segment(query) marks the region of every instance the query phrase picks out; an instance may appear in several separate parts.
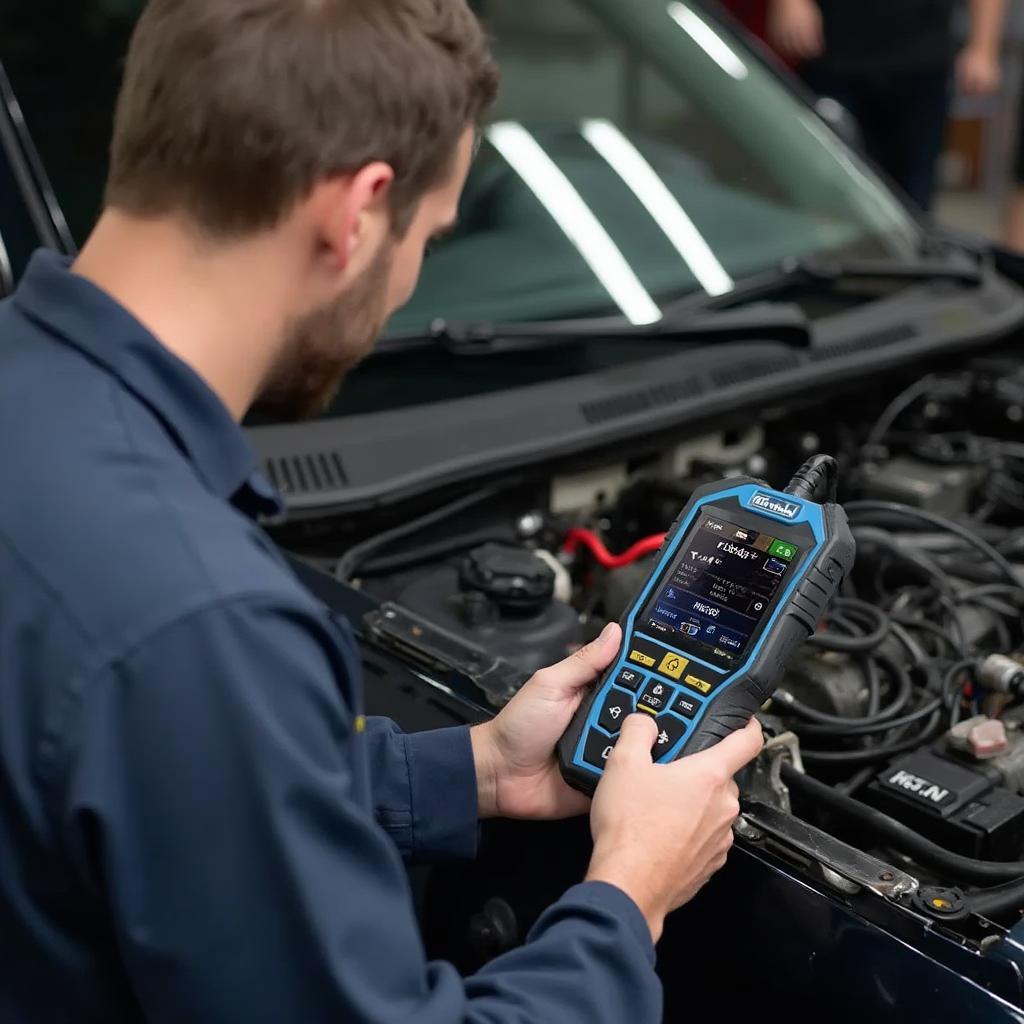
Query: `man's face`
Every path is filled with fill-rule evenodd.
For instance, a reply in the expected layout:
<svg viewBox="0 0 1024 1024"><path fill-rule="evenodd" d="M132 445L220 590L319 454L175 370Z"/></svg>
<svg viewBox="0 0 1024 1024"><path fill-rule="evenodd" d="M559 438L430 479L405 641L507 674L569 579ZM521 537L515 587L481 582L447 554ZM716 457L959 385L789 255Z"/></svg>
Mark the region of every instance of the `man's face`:
<svg viewBox="0 0 1024 1024"><path fill-rule="evenodd" d="M370 353L392 315L410 300L418 283L427 246L455 226L458 206L472 159L475 132L468 129L459 145L454 165L448 180L424 196L406 233L401 239L387 238L363 274L334 300L294 320L289 327L283 357L259 399L259 409L283 420L306 419L322 415L333 401L346 375Z"/></svg>

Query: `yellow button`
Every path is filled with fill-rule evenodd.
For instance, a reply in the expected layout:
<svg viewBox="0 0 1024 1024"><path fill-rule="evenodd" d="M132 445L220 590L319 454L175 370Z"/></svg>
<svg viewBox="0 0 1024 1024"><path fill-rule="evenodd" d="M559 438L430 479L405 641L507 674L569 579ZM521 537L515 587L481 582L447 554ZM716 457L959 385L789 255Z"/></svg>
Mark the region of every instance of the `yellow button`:
<svg viewBox="0 0 1024 1024"><path fill-rule="evenodd" d="M647 667L652 667L655 663L655 658L647 655L640 651L636 650L632 650L629 656L629 660L638 663Z"/></svg>
<svg viewBox="0 0 1024 1024"><path fill-rule="evenodd" d="M355 719L355 730L358 735L364 732L366 727L366 720L364 716L360 715Z"/></svg>
<svg viewBox="0 0 1024 1024"><path fill-rule="evenodd" d="M705 681L689 674L684 680L686 684L696 689L703 694L709 693L712 689L712 685Z"/></svg>
<svg viewBox="0 0 1024 1024"><path fill-rule="evenodd" d="M665 655L658 669L659 672L674 679L679 680L689 663L688 660L672 653Z"/></svg>

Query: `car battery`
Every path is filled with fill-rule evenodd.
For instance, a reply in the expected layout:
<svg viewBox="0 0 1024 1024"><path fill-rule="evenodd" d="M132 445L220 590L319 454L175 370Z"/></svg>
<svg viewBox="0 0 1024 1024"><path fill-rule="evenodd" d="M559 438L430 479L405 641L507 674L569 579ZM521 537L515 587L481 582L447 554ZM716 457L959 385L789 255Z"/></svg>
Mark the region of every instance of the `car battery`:
<svg viewBox="0 0 1024 1024"><path fill-rule="evenodd" d="M918 751L894 761L864 789L864 798L868 803L951 851L974 858L988 860L1020 860L1024 840L1024 798L996 786L986 775L926 751Z"/></svg>

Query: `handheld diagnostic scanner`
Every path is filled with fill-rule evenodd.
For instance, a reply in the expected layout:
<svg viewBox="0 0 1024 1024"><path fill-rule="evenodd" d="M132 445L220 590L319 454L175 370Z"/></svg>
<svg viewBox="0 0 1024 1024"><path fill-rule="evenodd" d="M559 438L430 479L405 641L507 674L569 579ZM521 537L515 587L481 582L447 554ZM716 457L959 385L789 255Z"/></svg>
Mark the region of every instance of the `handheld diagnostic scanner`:
<svg viewBox="0 0 1024 1024"><path fill-rule="evenodd" d="M614 664L581 706L558 746L562 774L572 786L590 794L597 785L625 718L636 711L653 716L659 729L652 756L663 764L707 748L747 723L778 686L796 651L817 628L855 558L855 545L844 510L835 502L837 463L829 456L815 456L804 465L783 493L753 479L735 478L698 489L673 526L655 560L654 571L622 618L623 646Z"/></svg>

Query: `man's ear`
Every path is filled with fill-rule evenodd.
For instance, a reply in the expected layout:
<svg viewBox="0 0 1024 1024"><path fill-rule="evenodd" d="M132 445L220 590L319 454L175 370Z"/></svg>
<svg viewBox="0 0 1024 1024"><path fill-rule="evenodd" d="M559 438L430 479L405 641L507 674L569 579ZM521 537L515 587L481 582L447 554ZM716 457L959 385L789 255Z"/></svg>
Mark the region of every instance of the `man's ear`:
<svg viewBox="0 0 1024 1024"><path fill-rule="evenodd" d="M375 162L352 174L335 176L321 183L315 190L314 205L319 215L319 248L334 274L356 277L369 265L391 229L390 194L395 174L387 163Z"/></svg>

